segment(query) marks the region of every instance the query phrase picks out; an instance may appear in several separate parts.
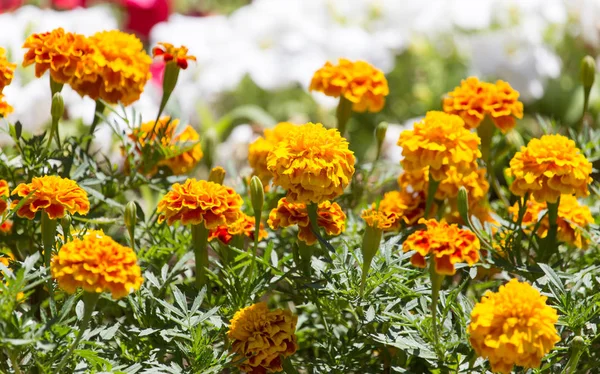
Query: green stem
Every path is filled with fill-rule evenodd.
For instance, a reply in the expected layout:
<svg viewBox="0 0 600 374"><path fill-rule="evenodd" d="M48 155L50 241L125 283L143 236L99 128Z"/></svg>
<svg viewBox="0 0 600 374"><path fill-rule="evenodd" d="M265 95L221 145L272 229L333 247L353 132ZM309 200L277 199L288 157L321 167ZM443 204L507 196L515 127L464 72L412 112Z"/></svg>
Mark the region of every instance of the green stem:
<svg viewBox="0 0 600 374"><path fill-rule="evenodd" d="M311 274L311 261L314 251L314 247L305 243L305 242L298 240L298 255L300 262L300 266L306 277L310 278Z"/></svg>
<svg viewBox="0 0 600 374"><path fill-rule="evenodd" d="M317 238L321 246L325 253L328 253L328 248L323 242L324 239L322 238L318 224L318 204L313 202L306 205L312 232Z"/></svg>
<svg viewBox="0 0 600 374"><path fill-rule="evenodd" d="M42 214L41 226L44 263L47 271L50 272L50 264L55 242L57 224L57 220L52 220L44 210ZM49 301L52 316L56 316L56 308L54 300L54 289L52 279L50 276L47 281L47 286L50 297Z"/></svg>
<svg viewBox="0 0 600 374"><path fill-rule="evenodd" d="M259 210L254 214L255 222L254 239L252 253L253 254L251 268L250 276L250 280L252 283L255 268L256 266L256 259L259 240L260 228L260 226L262 211Z"/></svg>
<svg viewBox="0 0 600 374"><path fill-rule="evenodd" d="M382 236L383 231L381 229L367 225L364 232L363 239L361 249L363 256L362 272L361 281L360 294L362 298L364 294L364 288L369 270L373 259L379 248Z"/></svg>
<svg viewBox="0 0 600 374"><path fill-rule="evenodd" d="M558 227L557 225L558 213L558 209L560 201L560 196L556 203L547 203L548 214L549 226L547 237L545 241L546 249L542 253L542 260L545 262L549 261L552 256L556 253L558 253L557 232Z"/></svg>
<svg viewBox="0 0 600 374"><path fill-rule="evenodd" d="M488 175L493 175L493 170L490 157L491 151L491 142L496 128L492 120L487 116L486 117L477 128L477 133L481 140L481 148L482 158L485 163L488 170Z"/></svg>
<svg viewBox="0 0 600 374"><path fill-rule="evenodd" d="M101 119L101 115L104 111L105 107L105 105L99 98L95 103L95 108L93 121L90 127L90 139L86 147L86 153L88 153L93 139L95 130L98 124L100 123Z"/></svg>
<svg viewBox="0 0 600 374"><path fill-rule="evenodd" d="M79 344L82 338L84 333L88 326L90 321L97 302L100 297L100 293L94 293L84 292L83 296L84 306L84 315L79 327L79 331L75 340L66 354L60 362L57 369L56 369L55 373L61 373L61 369L63 369L67 362L70 357Z"/></svg>
<svg viewBox="0 0 600 374"><path fill-rule="evenodd" d="M54 81L50 75L50 82L51 94L51 98L53 98L55 93L61 92L64 86L64 84Z"/></svg>
<svg viewBox="0 0 600 374"><path fill-rule="evenodd" d="M425 218L429 217L429 214L433 205L438 186L439 186L440 182L435 180L434 179L430 171L429 174L429 179L426 199L425 215L424 213Z"/></svg>
<svg viewBox="0 0 600 374"><path fill-rule="evenodd" d="M191 226L192 232L192 245L195 257L196 267L196 285L199 290L207 284L207 269L209 264L207 244L208 242L209 231L202 223Z"/></svg>
<svg viewBox="0 0 600 374"><path fill-rule="evenodd" d="M284 373L289 374L298 374L298 372L293 365L289 357L287 357L282 360L282 365Z"/></svg>
<svg viewBox="0 0 600 374"><path fill-rule="evenodd" d="M15 357L14 353L11 351L7 349L6 350L7 356L8 356L12 367L15 373L16 374L22 374L22 372L18 364L18 360Z"/></svg>
<svg viewBox="0 0 600 374"><path fill-rule="evenodd" d="M437 306L439 299L439 295L444 275L438 274L435 270L435 261L431 259L429 271L430 271L430 277L432 285L431 287L432 297L431 303L432 323L434 342L434 347L440 361L443 361L443 354L439 348L439 333L437 321Z"/></svg>
<svg viewBox="0 0 600 374"><path fill-rule="evenodd" d="M345 135L346 127L347 123L351 117L352 113L352 106L353 106L352 102L347 99L343 96L340 96L340 100L336 110L337 126L339 132L342 137Z"/></svg>
<svg viewBox="0 0 600 374"><path fill-rule="evenodd" d="M584 103L583 110L579 124L579 131L582 131L584 127L585 118L585 114L586 114L588 110L591 87L587 87L583 86L584 92Z"/></svg>

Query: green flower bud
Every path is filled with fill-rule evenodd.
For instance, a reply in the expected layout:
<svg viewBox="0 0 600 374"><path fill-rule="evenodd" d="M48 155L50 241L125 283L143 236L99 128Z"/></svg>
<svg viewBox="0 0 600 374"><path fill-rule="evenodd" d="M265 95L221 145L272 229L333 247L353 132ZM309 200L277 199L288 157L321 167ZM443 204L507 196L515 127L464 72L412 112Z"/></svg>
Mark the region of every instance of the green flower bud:
<svg viewBox="0 0 600 374"><path fill-rule="evenodd" d="M376 128L375 133L379 148L382 145L385 138L388 127L388 123L386 122L381 122Z"/></svg>
<svg viewBox="0 0 600 374"><path fill-rule="evenodd" d="M64 101L62 96L60 92L56 92L53 96L52 100L51 109L51 115L53 119L58 119L62 118L64 111Z"/></svg>
<svg viewBox="0 0 600 374"><path fill-rule="evenodd" d="M68 214L66 214L62 219L61 217L60 223L65 237L65 241L67 240L67 236L68 236L70 232L70 228L72 220L71 216Z"/></svg>
<svg viewBox="0 0 600 374"><path fill-rule="evenodd" d="M250 188L251 200L253 208L255 215L262 211L263 206L264 202L264 189L261 180L256 176L252 176L250 183Z"/></svg>
<svg viewBox="0 0 600 374"><path fill-rule="evenodd" d="M582 83L585 88L592 88L595 78L595 66L596 64L594 58L588 55L584 57L581 61L580 70L580 78Z"/></svg>
<svg viewBox="0 0 600 374"><path fill-rule="evenodd" d="M137 207L135 202L134 201L130 201L126 204L124 212L124 219L125 225L127 228L130 234L132 233L137 223Z"/></svg>
<svg viewBox="0 0 600 374"><path fill-rule="evenodd" d="M467 223L469 222L468 217L469 219L468 210L468 196L467 191L465 187L461 186L458 192L458 210L461 217L464 222Z"/></svg>
<svg viewBox="0 0 600 374"><path fill-rule="evenodd" d="M211 169L208 179L208 181L210 181L219 184L223 184L226 172L225 171L222 167L218 166Z"/></svg>

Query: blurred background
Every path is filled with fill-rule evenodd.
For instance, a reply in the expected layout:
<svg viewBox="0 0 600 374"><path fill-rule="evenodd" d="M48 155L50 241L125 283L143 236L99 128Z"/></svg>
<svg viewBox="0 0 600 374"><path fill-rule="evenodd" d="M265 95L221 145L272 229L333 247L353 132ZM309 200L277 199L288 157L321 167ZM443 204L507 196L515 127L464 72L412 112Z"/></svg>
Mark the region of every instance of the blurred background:
<svg viewBox="0 0 600 374"><path fill-rule="evenodd" d="M202 136L216 139L219 145L212 163L245 165L247 144L260 134L262 128L280 121L335 123L335 100L307 90L313 72L329 60L334 61L341 57L366 60L385 72L389 81L390 91L384 111L376 114L355 115L349 126L351 143L360 158L373 152L371 139L374 127L383 120L390 123L386 155L391 161L399 159L400 153L395 144L400 131L428 110L440 109L443 95L471 74L488 81L505 80L520 92L526 115L514 133L539 132L541 122L547 121L568 127L579 122L584 94L579 83L579 62L586 53L596 58L600 47L600 0L430 0L426 1L368 0L118 0L111 1L67 0L34 1L0 0L0 45L8 50L10 60L20 63L23 53L21 47L28 34L59 28L88 35L100 30L117 28L138 34L149 49L159 41L187 46L198 61L181 73L178 85L167 107L168 112L199 129ZM50 93L47 79L34 79L34 69L19 67L13 83L5 89L6 98L15 109L8 121L20 121L29 133L43 132L50 119ZM156 62L152 69L153 77L139 102L124 110L131 122L154 120L161 95L162 66ZM64 94L71 131L83 131L92 121L94 102L90 99L83 99L65 87ZM118 146L111 142L115 130L105 126L98 131L103 150L118 156ZM600 107L598 90L595 86L591 96L589 123L596 122ZM10 140L6 134L0 134L0 140L5 144ZM7 126L0 124L1 133Z"/></svg>

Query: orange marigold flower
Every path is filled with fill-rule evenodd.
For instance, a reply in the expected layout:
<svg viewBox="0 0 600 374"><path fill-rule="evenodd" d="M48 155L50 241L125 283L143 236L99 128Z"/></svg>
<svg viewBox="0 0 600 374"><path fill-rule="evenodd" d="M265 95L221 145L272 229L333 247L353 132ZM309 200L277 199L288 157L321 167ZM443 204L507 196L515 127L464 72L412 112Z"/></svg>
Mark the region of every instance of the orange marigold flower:
<svg viewBox="0 0 600 374"><path fill-rule="evenodd" d="M459 115L464 121L468 129L477 128L487 115L499 129L504 133L512 129L516 124L515 118L519 119L523 118L523 103L518 100L519 96L519 92L515 90L506 82L499 80L495 83L481 82L475 77L470 77L465 80L461 81L461 85L457 87L444 99L443 106L446 113Z"/></svg>
<svg viewBox="0 0 600 374"><path fill-rule="evenodd" d="M48 69L52 78L55 82L62 83L69 83L73 77L81 76L83 73L83 68L84 60L87 56L95 54L94 50L88 39L82 35L74 33L66 32L60 27L49 32L33 34L26 39L23 48L28 49L24 56L23 65L24 67L35 64L35 73L36 77L41 77Z"/></svg>
<svg viewBox="0 0 600 374"><path fill-rule="evenodd" d="M210 231L208 240L210 241L217 238L227 245L234 236L240 236L242 235L254 240L255 228L255 218L241 212L239 219L232 224L228 224L222 225ZM259 241L267 238L268 234L264 229L263 223L261 221L259 232Z"/></svg>
<svg viewBox="0 0 600 374"><path fill-rule="evenodd" d="M571 195L561 195L558 209L557 220L558 231L557 236L559 240L579 248L586 249L589 243L583 235L583 229L595 222L587 205L580 205L576 197ZM528 200L526 210L523 219L522 224L530 230L533 229L538 222L541 212L548 209L546 201L541 203L533 200ZM545 214L539 225L537 230L537 234L541 239L547 236L549 228L549 218ZM508 209L516 222L518 217L519 207L518 202Z"/></svg>
<svg viewBox="0 0 600 374"><path fill-rule="evenodd" d="M289 135L279 142L275 146L268 156L267 161L268 170L272 173L274 178L273 183L279 185L288 190L287 198L292 202L317 203L333 199L342 194L345 188L349 183L355 171L354 167L355 159L353 152L348 149L348 141L342 137L337 129L325 129L322 124L308 123L290 130Z"/></svg>
<svg viewBox="0 0 600 374"><path fill-rule="evenodd" d="M95 100L99 98L112 104L122 103L124 105L129 105L138 100L146 83L151 78L150 69L152 59L145 51L142 43L135 35L122 32L118 30L110 30L96 33L88 39L95 52L86 55L82 62L82 72L70 82L73 89L83 96L88 96Z"/></svg>
<svg viewBox="0 0 600 374"><path fill-rule="evenodd" d="M9 186L7 181L0 179L0 215L2 215L6 210L8 205L6 201L10 194Z"/></svg>
<svg viewBox="0 0 600 374"><path fill-rule="evenodd" d="M254 171L254 175L258 175L264 187L268 185L273 176L267 165L267 158L269 154L279 142L283 140L296 125L288 122L281 122L271 129L264 129L264 137L260 137L249 146L248 151L248 160L250 165Z"/></svg>
<svg viewBox="0 0 600 374"><path fill-rule="evenodd" d="M385 231L399 230L402 223L409 226L417 223L419 219L424 217L426 200L423 192L392 191L384 194L383 198L378 205L374 202L371 207L363 212L361 216L369 226L376 227Z"/></svg>
<svg viewBox="0 0 600 374"><path fill-rule="evenodd" d="M60 287L68 293L73 293L79 288L91 293L111 292L113 299L118 299L126 296L131 292L139 289L143 281L135 252L131 248L120 245L101 231L94 230L85 234L82 239L76 238L69 242L65 243L53 257L50 266L52 275Z"/></svg>
<svg viewBox="0 0 600 374"><path fill-rule="evenodd" d="M547 297L543 296L529 284L514 279L499 288L498 292L487 291L480 302L476 304L471 313L471 322L468 327L469 339L471 344L479 356L489 359L492 371L507 374L511 373L514 365L521 366L527 369L532 368L539 368L543 356L549 352L560 339L555 326L558 320L557 311L546 304Z"/></svg>
<svg viewBox="0 0 600 374"><path fill-rule="evenodd" d="M188 48L184 46L177 48L172 45L168 43L160 42L157 47L154 47L152 51L154 59L158 57L162 59L166 63L173 61L182 69L186 69L188 66L188 61L196 61L196 57L188 54Z"/></svg>
<svg viewBox="0 0 600 374"><path fill-rule="evenodd" d="M6 56L6 52L4 48L0 47L0 95L4 88L10 84L14 76L14 71L16 68L16 64L11 63L7 60Z"/></svg>
<svg viewBox="0 0 600 374"><path fill-rule="evenodd" d="M460 117L436 111L429 111L423 121L415 123L413 130L407 130L401 133L398 143L402 148L403 159L401 162L405 170L412 171L422 169L428 166L431 174L436 181L443 180L451 167L455 167L458 173L466 173L473 170L476 159L482 155L479 149L480 138L474 133L466 129L463 121Z"/></svg>
<svg viewBox="0 0 600 374"><path fill-rule="evenodd" d="M6 220L1 223L0 224L0 232L4 234L7 234L11 232L13 225L13 221L9 220Z"/></svg>
<svg viewBox="0 0 600 374"><path fill-rule="evenodd" d="M385 98L389 93L388 83L383 72L364 61L359 61L353 62L343 58L338 60L338 66L328 62L321 68L315 72L311 81L309 90L322 92L328 96L337 97L343 96L353 104L352 109L357 112L379 112L383 107L385 103Z"/></svg>
<svg viewBox="0 0 600 374"><path fill-rule="evenodd" d="M456 225L443 222L439 222L434 219L427 220L421 219L418 223L423 223L427 226L426 230L419 230L409 236L405 241L403 245L403 251L406 252L413 250L417 252L411 257L411 263L415 266L424 268L426 264L425 256L431 254L435 263L435 271L439 274L450 275L454 275L456 271L454 264L461 262L466 262L471 266L479 260L480 241L472 231L461 229Z"/></svg>
<svg viewBox="0 0 600 374"><path fill-rule="evenodd" d="M281 227L298 226L298 239L309 245L315 244L317 240L311 229L307 208L305 203L294 203L289 201L285 197L279 200L277 207L271 211L268 220L268 225L274 230ZM318 215L317 222L318 226L323 227L328 235L336 236L341 234L345 229L345 225L346 215L338 204L325 201L318 205L317 214Z"/></svg>
<svg viewBox="0 0 600 374"><path fill-rule="evenodd" d="M0 118L5 117L14 111L13 107L10 105L5 101L4 100L4 95L2 94L0 94Z"/></svg>
<svg viewBox="0 0 600 374"><path fill-rule="evenodd" d="M538 139L532 139L527 146L521 147L521 151L516 153L510 162L510 167L507 171L508 175L515 178L510 187L511 192L518 196L523 196L530 192L534 199L540 202L556 203L557 199L564 194L570 195L574 194L579 197L589 196L588 185L592 180L590 175L592 171L592 165L576 146L574 141L560 135L545 135Z"/></svg>
<svg viewBox="0 0 600 374"><path fill-rule="evenodd" d="M172 225L175 221L180 221L184 225L192 224L194 225L203 223L206 228L211 230L223 225L231 225L239 219L243 200L233 189L216 183L203 180L192 179L186 179L184 184L177 183L173 184L170 191L162 198L157 207L158 219L159 224L166 220L168 225Z"/></svg>
<svg viewBox="0 0 600 374"><path fill-rule="evenodd" d="M90 206L86 191L79 187L75 181L57 176L45 176L41 177L34 177L29 184L21 183L12 191L12 195L16 194L20 197L24 198L30 195L25 202L17 212L18 216L30 219L34 219L37 211L41 210L48 214L49 219L59 219L65 216L68 211L71 214L77 213L84 215L88 213ZM18 203L18 199L12 202L16 206Z"/></svg>
<svg viewBox="0 0 600 374"><path fill-rule="evenodd" d="M156 166L150 173L155 174L157 166L167 166L176 175L184 174L192 170L203 157L199 134L190 125L186 125L182 131L177 131L179 124L179 120L166 116L160 118L158 122L150 121L142 124L139 128L135 128L128 137L136 143L136 150L143 154L142 150L147 145L155 149L154 145L158 142L161 146L160 151L160 158Z"/></svg>
<svg viewBox="0 0 600 374"><path fill-rule="evenodd" d="M232 319L227 334L231 342L231 350L242 358L246 357L246 360L238 364L240 370L249 374L272 373L282 371L282 359L294 354L298 348L297 339L295 333L297 321L297 317L287 310L278 309L270 311L264 301L239 310Z"/></svg>

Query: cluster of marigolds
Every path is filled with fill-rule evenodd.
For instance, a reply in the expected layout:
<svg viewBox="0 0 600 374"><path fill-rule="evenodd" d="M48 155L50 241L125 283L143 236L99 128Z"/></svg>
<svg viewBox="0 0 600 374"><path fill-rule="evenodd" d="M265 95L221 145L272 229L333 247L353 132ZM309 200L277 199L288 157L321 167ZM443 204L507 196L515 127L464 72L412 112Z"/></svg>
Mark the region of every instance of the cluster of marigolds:
<svg viewBox="0 0 600 374"><path fill-rule="evenodd" d="M496 128L504 133L511 130L524 113L518 94L507 82L486 83L469 77L443 100L443 111L432 111L400 135L403 172L398 179L399 189L388 193L361 213L366 228L364 258L372 258L384 234L412 226L420 227L403 242L403 252L412 252L411 264L423 268L429 265L439 275L455 275L457 262L472 265L479 261L481 242L459 214L459 187L466 188L469 213L496 226L496 237L502 237L501 229L493 217L487 198L489 185L486 173L489 136ZM322 240L320 230L333 237L345 231L346 215L335 199L342 195L355 174L355 158L342 132L313 123L297 125L286 122L268 130L249 147L249 163L265 189L280 188L287 192L268 216L268 226L274 230L296 226L298 240L310 247ZM38 78L48 71L55 88L67 83L82 96L127 105L137 101L150 75L149 68L152 60L136 37L119 31L100 32L90 37L57 30L28 37L23 66L34 65ZM544 239L552 226L547 215L538 223L540 211L557 207L557 240L583 249L587 244L580 230L592 221L590 210L576 199L587 195L592 166L572 141L561 135L545 135L523 147L512 159L506 175L511 178L510 191L524 200L510 209L515 221L524 202L526 210L521 223ZM516 365L535 369L560 338L556 331L557 313L532 285L513 279L496 292L488 291L472 311L468 334L477 354L489 360L493 371L507 373ZM86 294L108 293L117 300L140 288L143 280L134 249L119 244L99 230L62 237L53 232L50 246L44 247L52 276L59 288L70 294L81 288ZM268 236L261 224L242 210L243 198L235 191L217 181L189 179L183 183L175 183L157 205L158 223L188 225L208 239L228 243L240 235L261 240ZM228 334L232 351L244 358L238 366L248 373L281 372L283 361L298 349L295 333L297 317L285 310L270 310L263 301L238 311L231 321ZM48 174L10 188L6 181L0 179L0 211L3 231L10 231L9 213L32 220L56 223L66 215L86 215L91 207L86 192L75 181ZM365 62L341 59L338 65L328 63L316 72L309 88L340 99L340 107L347 111L381 111L389 90L384 74ZM167 167L174 174L189 173L203 156L198 134L190 125L178 132L179 121L166 117L143 124L129 135L138 154L151 145L165 148L159 161L142 172L153 175L159 167ZM163 59L175 78L165 77L165 96L171 93L179 69L185 69L191 57L185 49L162 43L154 52L154 59ZM11 107L4 100L2 89L11 82L15 65L8 62L0 47L0 117L10 113ZM197 257L197 275L204 263ZM2 263L8 267L10 259L2 258Z"/></svg>

